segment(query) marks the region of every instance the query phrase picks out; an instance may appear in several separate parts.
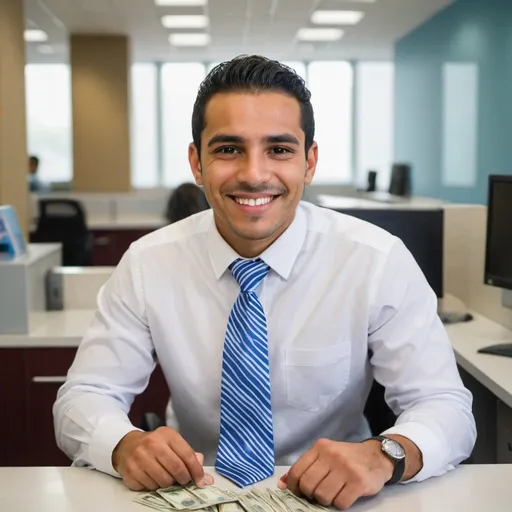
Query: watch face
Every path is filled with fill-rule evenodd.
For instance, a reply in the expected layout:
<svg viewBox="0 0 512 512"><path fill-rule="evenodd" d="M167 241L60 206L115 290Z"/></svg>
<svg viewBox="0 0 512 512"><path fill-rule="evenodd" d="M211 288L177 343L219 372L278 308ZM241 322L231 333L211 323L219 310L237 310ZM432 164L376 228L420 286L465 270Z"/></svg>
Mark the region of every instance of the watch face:
<svg viewBox="0 0 512 512"><path fill-rule="evenodd" d="M396 460L400 460L405 458L405 453L401 445L394 441L390 439L385 439L382 443L382 449L392 458Z"/></svg>

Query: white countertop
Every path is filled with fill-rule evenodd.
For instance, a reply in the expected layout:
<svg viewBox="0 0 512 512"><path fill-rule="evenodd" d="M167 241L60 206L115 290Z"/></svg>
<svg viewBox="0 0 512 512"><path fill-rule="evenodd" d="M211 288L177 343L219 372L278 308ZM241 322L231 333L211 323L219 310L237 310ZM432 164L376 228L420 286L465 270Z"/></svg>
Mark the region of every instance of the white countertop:
<svg viewBox="0 0 512 512"><path fill-rule="evenodd" d="M362 197L350 197L322 194L317 195L318 204L324 208L335 209L371 208L378 209L437 209L442 208L445 202L436 199L419 197L403 198L389 196L389 202L383 199L379 200L379 196L383 197L387 195L377 193L373 194L367 194Z"/></svg>
<svg viewBox="0 0 512 512"><path fill-rule="evenodd" d="M87 221L88 229L95 230L103 229L107 230L136 229L147 229L149 230L163 228L167 223L162 215L140 214L119 214L114 217L110 215L99 215L97 214L88 216Z"/></svg>
<svg viewBox="0 0 512 512"><path fill-rule="evenodd" d="M40 243L36 244L27 244L27 253L12 260L4 260L0 259L0 266L15 265L31 265L53 253L60 252L62 247L60 243Z"/></svg>
<svg viewBox="0 0 512 512"><path fill-rule="evenodd" d="M474 321L446 326L454 350L458 363L475 378L510 407L512 407L512 358L476 353L480 348L501 342L512 342L512 332L492 321L473 312ZM94 310L66 310L51 312L41 313L44 319L37 321L38 327L26 335L0 335L0 348L78 347L85 332L94 317Z"/></svg>
<svg viewBox="0 0 512 512"><path fill-rule="evenodd" d="M142 512L151 510L132 501L137 494L128 490L121 481L107 475L84 468L17 468L0 468L0 511L5 512ZM428 512L454 512L458 510L465 512L505 512L510 510L512 499L512 465L467 466L460 467L448 474L419 483L387 487L378 495L355 504L350 510L356 512L395 512L399 511ZM259 483L254 487L275 488L278 479L288 468L276 468L276 474L269 479ZM211 467L206 470L215 476L215 484L221 488L234 489L234 485L214 472Z"/></svg>
<svg viewBox="0 0 512 512"><path fill-rule="evenodd" d="M93 318L95 311L91 310L65 310L63 311L55 311L40 313L36 314L40 316L35 323L38 327L32 330L28 334L18 335L0 335L0 348L32 348L55 347L78 347L79 344Z"/></svg>
<svg viewBox="0 0 512 512"><path fill-rule="evenodd" d="M507 405L512 408L512 358L478 353L478 349L500 343L512 342L512 332L500 325L472 311L473 321L446 326L459 365L463 368Z"/></svg>

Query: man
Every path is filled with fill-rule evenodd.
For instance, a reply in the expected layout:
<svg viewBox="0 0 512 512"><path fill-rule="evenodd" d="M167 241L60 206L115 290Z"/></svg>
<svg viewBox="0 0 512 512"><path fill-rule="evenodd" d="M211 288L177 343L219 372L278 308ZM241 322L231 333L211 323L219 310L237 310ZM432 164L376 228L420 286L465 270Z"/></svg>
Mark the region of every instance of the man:
<svg viewBox="0 0 512 512"><path fill-rule="evenodd" d="M300 202L305 186L312 182L318 157L310 95L302 79L285 66L258 56L236 58L215 68L201 85L194 108L189 161L197 184L203 186L211 209L158 231L134 243L99 296L99 311L82 344L54 408L57 439L60 447L79 465L88 465L121 478L133 490L151 489L192 480L202 487L213 480L204 473L202 462L243 486L272 475L275 465L292 465L288 474L281 477L280 486L345 510L360 497L378 493L386 483L419 480L444 473L469 456L476 438L470 395L461 382L448 339L436 313L436 298L404 244L386 232L354 218ZM166 376L180 433L166 426L148 434L135 429L126 417L134 396L144 390L157 358ZM385 386L387 402L398 416L397 424L378 439L372 439L363 411L373 376Z"/></svg>
<svg viewBox="0 0 512 512"><path fill-rule="evenodd" d="M29 156L29 174L28 178L29 186L29 192L37 192L44 191L45 187L44 186L39 179L37 175L38 170L39 166L39 158L35 156Z"/></svg>

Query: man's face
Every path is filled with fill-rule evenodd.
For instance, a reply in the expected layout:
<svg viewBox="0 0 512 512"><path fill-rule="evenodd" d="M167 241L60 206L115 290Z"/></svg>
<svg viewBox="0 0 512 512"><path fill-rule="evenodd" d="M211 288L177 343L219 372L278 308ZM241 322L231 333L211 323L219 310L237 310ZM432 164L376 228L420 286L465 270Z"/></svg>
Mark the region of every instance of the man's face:
<svg viewBox="0 0 512 512"><path fill-rule="evenodd" d="M29 161L29 170L30 174L34 174L37 172L38 168L38 164L34 161L31 158Z"/></svg>
<svg viewBox="0 0 512 512"><path fill-rule="evenodd" d="M205 193L214 212L217 226L221 234L240 254L253 252L258 246L262 251L283 233L293 220L296 207L302 196L305 185L310 183L315 171L318 150L315 143L305 157L305 135L302 130L300 105L296 99L278 92L253 93L249 92L230 92L217 94L208 102L205 115L205 126L201 138L201 156L193 143L189 150L189 159L197 185L204 185Z"/></svg>

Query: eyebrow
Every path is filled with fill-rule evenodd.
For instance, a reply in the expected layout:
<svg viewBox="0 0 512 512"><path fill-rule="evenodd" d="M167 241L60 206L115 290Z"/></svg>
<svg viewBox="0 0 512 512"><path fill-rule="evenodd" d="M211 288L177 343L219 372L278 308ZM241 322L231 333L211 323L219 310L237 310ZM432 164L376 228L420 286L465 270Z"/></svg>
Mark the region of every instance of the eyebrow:
<svg viewBox="0 0 512 512"><path fill-rule="evenodd" d="M244 143L246 139L238 135L226 134L221 133L214 136L210 139L208 143L208 147L211 147L217 144L224 143L240 144ZM274 144L287 143L292 144L298 146L300 145L298 138L293 135L284 133L285 134L281 134L271 135L264 137L264 141L268 143Z"/></svg>

